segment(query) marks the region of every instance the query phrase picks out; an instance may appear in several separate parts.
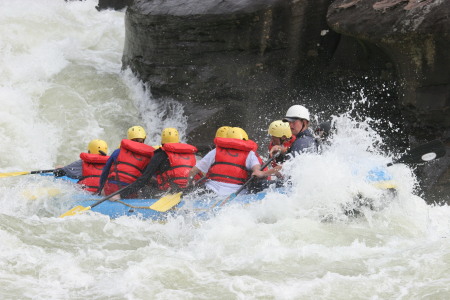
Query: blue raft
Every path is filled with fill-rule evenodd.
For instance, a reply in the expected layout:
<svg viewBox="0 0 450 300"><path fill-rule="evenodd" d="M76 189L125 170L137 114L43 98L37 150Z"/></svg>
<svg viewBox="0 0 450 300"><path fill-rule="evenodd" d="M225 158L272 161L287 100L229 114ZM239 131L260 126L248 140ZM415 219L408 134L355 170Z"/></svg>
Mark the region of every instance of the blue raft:
<svg viewBox="0 0 450 300"><path fill-rule="evenodd" d="M112 218L117 218L123 216L135 216L146 219L150 219L158 221L164 221L169 216L177 214L188 214L193 215L197 218L203 219L207 218L221 208L221 202L227 197L219 197L208 195L204 195L196 197L192 194L187 196L182 196L182 200L170 210L166 212L161 212L148 208L160 199L122 199L118 201L106 201L92 208L91 211L107 215ZM226 205L235 204L247 205L253 202L261 201L267 195L266 191L254 194L239 195L227 202ZM79 206L87 207L96 203L102 197L83 195L82 198L89 198L89 200L81 200L76 202L74 206ZM277 189L277 193L284 193L284 189Z"/></svg>
<svg viewBox="0 0 450 300"><path fill-rule="evenodd" d="M123 199L116 201L107 200L91 208L92 211L106 215L112 218L117 218L123 216L137 216L141 218L162 221L166 220L168 216L179 214L190 214L197 218L205 219L216 212L222 207L223 202L227 197L213 196L210 194L199 196L192 195L182 196L180 202L167 212L161 212L151 209L150 206L156 203L160 199ZM395 182L393 182L391 175L386 172L384 168L375 168L368 173L366 180L382 190L391 190L395 189ZM264 199L269 191L264 191L254 194L241 194L231 198L225 205L234 204L246 205ZM77 200L74 206L90 207L103 198L97 196L84 194L77 196ZM278 188L272 191L281 194L288 193L285 188Z"/></svg>

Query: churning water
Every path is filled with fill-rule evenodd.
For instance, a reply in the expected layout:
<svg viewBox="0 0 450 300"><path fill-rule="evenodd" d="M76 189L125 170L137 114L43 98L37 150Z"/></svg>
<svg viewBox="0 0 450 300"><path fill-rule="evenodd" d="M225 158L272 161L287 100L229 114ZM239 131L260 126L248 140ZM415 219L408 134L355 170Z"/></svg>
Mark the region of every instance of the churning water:
<svg viewBox="0 0 450 300"><path fill-rule="evenodd" d="M286 165L285 172L293 178L292 191L287 194L272 192L260 203L245 207L232 205L210 219L200 221L184 216L173 217L164 224L128 217L112 220L103 215L87 214L62 219L56 217L71 207L71 195L79 192L76 187L47 177L32 175L0 178L0 298L5 299L399 299L450 299L450 207L426 205L419 196L416 180L411 170L403 165L395 165L387 169L398 185L396 197L387 196L367 182L366 175L373 167L385 165L391 160L374 146L382 144L382 138L365 122L356 122L344 115L334 119L338 132L322 155L304 155ZM186 121L180 104L149 101L149 93L129 71L120 72L124 35L124 13L112 11L96 12L96 1L22 0L0 2L0 172L27 171L52 168L76 160L90 139L99 138L106 140L112 149L116 148L129 126L142 125L148 130L150 145L159 143L159 132L166 126L185 128ZM342 207L359 193L374 201L375 210L364 209L358 218L343 214ZM161 117L168 108L172 112L167 119ZM52 188L63 192L52 197Z"/></svg>

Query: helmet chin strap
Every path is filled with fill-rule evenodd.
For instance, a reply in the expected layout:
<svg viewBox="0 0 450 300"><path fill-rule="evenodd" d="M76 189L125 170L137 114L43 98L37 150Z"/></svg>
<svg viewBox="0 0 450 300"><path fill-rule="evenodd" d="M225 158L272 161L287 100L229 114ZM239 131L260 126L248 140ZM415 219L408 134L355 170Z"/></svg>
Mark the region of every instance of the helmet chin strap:
<svg viewBox="0 0 450 300"><path fill-rule="evenodd" d="M309 121L307 120L301 120L302 122L302 127L303 125L302 131L306 130L308 127Z"/></svg>
<svg viewBox="0 0 450 300"><path fill-rule="evenodd" d="M299 129L299 133L304 131L305 127L306 127L304 123L305 120L299 120L302 126L300 130Z"/></svg>

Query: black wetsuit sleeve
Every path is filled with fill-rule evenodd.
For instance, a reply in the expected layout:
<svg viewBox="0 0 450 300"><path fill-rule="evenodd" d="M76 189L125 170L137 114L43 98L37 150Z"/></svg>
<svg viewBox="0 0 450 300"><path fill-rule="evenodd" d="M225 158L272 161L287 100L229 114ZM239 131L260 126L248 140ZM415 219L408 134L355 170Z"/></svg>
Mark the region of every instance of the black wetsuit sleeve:
<svg viewBox="0 0 450 300"><path fill-rule="evenodd" d="M118 150L117 148L109 158L104 166L100 177L100 181L99 188L97 192L100 194L107 180L108 174L109 176L110 169L112 165L117 159L120 152L120 147Z"/></svg>
<svg viewBox="0 0 450 300"><path fill-rule="evenodd" d="M288 151L291 155L295 157L297 155L295 154L304 153L317 153L317 144L314 137L312 135L309 130L302 132L297 135L297 138Z"/></svg>
<svg viewBox="0 0 450 300"><path fill-rule="evenodd" d="M82 160L78 160L60 169L63 171L64 175L70 178L75 179L81 179L82 177Z"/></svg>
<svg viewBox="0 0 450 300"><path fill-rule="evenodd" d="M149 183L152 177L156 171L161 170L163 165L165 165L165 162L168 162L168 157L166 153L160 149L157 149L154 153L154 155L146 167L143 173L136 181L132 183L128 189L121 193L121 197L124 198L131 194L136 192Z"/></svg>

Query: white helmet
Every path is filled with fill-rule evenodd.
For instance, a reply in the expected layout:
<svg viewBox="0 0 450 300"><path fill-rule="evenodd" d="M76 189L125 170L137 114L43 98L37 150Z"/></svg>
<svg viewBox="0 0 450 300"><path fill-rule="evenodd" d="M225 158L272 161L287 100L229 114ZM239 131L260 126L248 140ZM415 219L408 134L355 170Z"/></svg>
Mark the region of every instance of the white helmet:
<svg viewBox="0 0 450 300"><path fill-rule="evenodd" d="M301 105L294 105L290 107L287 112L285 118L283 118L283 122L291 122L296 120L297 119L303 119L309 121L310 121L310 117L308 109Z"/></svg>

